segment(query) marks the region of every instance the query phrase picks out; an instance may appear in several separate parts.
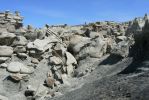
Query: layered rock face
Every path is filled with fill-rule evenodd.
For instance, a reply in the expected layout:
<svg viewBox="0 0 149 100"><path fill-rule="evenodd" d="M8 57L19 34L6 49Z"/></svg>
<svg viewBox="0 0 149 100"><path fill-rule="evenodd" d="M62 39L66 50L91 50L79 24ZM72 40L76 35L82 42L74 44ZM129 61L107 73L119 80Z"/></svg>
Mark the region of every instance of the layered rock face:
<svg viewBox="0 0 149 100"><path fill-rule="evenodd" d="M69 98L64 98L65 94L67 95L68 92L74 91L79 88L84 88L84 84L91 83L98 80L101 78L115 75L119 73L123 72L124 69L128 67L131 62L131 57L136 58L142 56L142 51L144 55L148 55L148 31L149 22L147 14L143 19L136 19L132 22L118 23L109 21L92 23L86 25L70 26L65 25L51 26L47 25L43 28L38 29L31 26L24 27L22 22L23 18L16 10L15 14L8 11L0 13L0 81L0 99L5 100L9 99L12 100L39 100L54 99L71 100L69 99L78 100L89 100L82 97L85 93L81 97L75 98L67 97Z"/></svg>
<svg viewBox="0 0 149 100"><path fill-rule="evenodd" d="M131 35L133 36L135 41L134 50L133 52L135 53L134 56L138 57L138 59L142 58L143 56L144 60L148 55L148 36L149 30L148 32L149 28L148 30L149 24L149 16L148 18L147 14L143 17L145 18L135 18L131 23L133 24L130 24L128 30L127 35Z"/></svg>

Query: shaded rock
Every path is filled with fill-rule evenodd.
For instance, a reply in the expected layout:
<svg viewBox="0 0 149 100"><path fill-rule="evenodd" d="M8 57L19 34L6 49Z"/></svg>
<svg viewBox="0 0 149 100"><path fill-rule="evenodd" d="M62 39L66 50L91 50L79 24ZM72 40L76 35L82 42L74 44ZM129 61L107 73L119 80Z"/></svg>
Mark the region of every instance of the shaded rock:
<svg viewBox="0 0 149 100"><path fill-rule="evenodd" d="M14 52L17 53L22 53L26 52L26 48L23 46L17 46L14 48Z"/></svg>
<svg viewBox="0 0 149 100"><path fill-rule="evenodd" d="M27 90L26 89L24 94L25 94L25 95L29 100L31 99L32 100L34 95L35 96L36 89L34 88L30 85L27 86ZM30 98L30 99L29 98Z"/></svg>
<svg viewBox="0 0 149 100"><path fill-rule="evenodd" d="M103 56L107 51L107 41L106 41L103 39L99 37L94 39L93 39L90 44L84 46L75 57L76 57L77 60L87 58L85 57L91 56L89 57L99 58Z"/></svg>
<svg viewBox="0 0 149 100"><path fill-rule="evenodd" d="M61 75L57 70L54 74L54 78L58 80L61 80L62 79Z"/></svg>
<svg viewBox="0 0 149 100"><path fill-rule="evenodd" d="M18 36L24 36L25 32L26 34L26 29L22 27L21 26L18 30L17 28L15 34Z"/></svg>
<svg viewBox="0 0 149 100"><path fill-rule="evenodd" d="M69 40L69 46L72 47L78 44L82 44L82 45L86 44L90 42L90 38L84 37L77 35L72 35L71 37L70 35L68 42ZM77 51L79 51L78 49Z"/></svg>
<svg viewBox="0 0 149 100"><path fill-rule="evenodd" d="M5 63L1 63L3 64L0 64L0 68L7 68L9 66Z"/></svg>
<svg viewBox="0 0 149 100"><path fill-rule="evenodd" d="M129 42L123 41L121 42L117 43L119 44L114 45L112 51L111 49L111 54L116 55L123 57L127 57L129 53L129 49L130 45Z"/></svg>
<svg viewBox="0 0 149 100"><path fill-rule="evenodd" d="M120 32L115 31L114 30L113 35L118 36L122 35L121 34Z"/></svg>
<svg viewBox="0 0 149 100"><path fill-rule="evenodd" d="M13 53L13 48L8 46L0 46L0 57L10 57Z"/></svg>
<svg viewBox="0 0 149 100"><path fill-rule="evenodd" d="M117 37L116 38L116 42L126 41L127 39L127 37L125 36L119 36Z"/></svg>
<svg viewBox="0 0 149 100"><path fill-rule="evenodd" d="M27 54L23 53L17 53L17 56L20 58L26 59L28 56Z"/></svg>
<svg viewBox="0 0 149 100"><path fill-rule="evenodd" d="M25 46L28 42L28 40L23 36L17 36L14 40L12 45L15 46Z"/></svg>
<svg viewBox="0 0 149 100"><path fill-rule="evenodd" d="M38 29L37 32L37 38L40 39L44 39L46 32L44 29Z"/></svg>
<svg viewBox="0 0 149 100"><path fill-rule="evenodd" d="M11 33L15 33L16 31L15 26L14 25L10 25L7 27L7 31Z"/></svg>
<svg viewBox="0 0 149 100"><path fill-rule="evenodd" d="M3 63L9 59L9 57L0 57L0 63Z"/></svg>
<svg viewBox="0 0 149 100"><path fill-rule="evenodd" d="M54 56L58 56L59 55L60 57L63 57L64 56L64 54L66 52L67 48L64 47L64 45L62 45L61 43L57 43L56 46L55 46L53 51L55 51L57 54L54 54L54 52L53 53ZM59 54L57 55L57 54Z"/></svg>
<svg viewBox="0 0 149 100"><path fill-rule="evenodd" d="M16 36L15 34L6 32L4 32L0 34L0 45L11 45L13 42Z"/></svg>
<svg viewBox="0 0 149 100"><path fill-rule="evenodd" d="M55 81L54 85L55 87L59 87L62 83L59 81Z"/></svg>
<svg viewBox="0 0 149 100"><path fill-rule="evenodd" d="M101 34L100 35L101 31L100 33L96 32L93 32L89 30L85 30L87 31L84 33L87 37L94 38L100 36Z"/></svg>

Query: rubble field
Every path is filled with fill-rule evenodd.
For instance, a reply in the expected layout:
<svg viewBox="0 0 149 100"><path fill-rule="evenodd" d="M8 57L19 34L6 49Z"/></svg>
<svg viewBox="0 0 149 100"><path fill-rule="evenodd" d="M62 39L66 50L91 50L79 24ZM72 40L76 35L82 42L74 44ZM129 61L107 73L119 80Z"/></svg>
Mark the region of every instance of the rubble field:
<svg viewBox="0 0 149 100"><path fill-rule="evenodd" d="M26 26L23 25L23 18L18 11L13 13L9 11L0 12L0 100L148 100L149 96L149 26L149 17L146 13L144 17L135 18L134 20L120 23L111 21L88 23L90 24L78 25L70 26L66 24L62 25L50 25L46 24L44 28L36 28L30 25Z"/></svg>

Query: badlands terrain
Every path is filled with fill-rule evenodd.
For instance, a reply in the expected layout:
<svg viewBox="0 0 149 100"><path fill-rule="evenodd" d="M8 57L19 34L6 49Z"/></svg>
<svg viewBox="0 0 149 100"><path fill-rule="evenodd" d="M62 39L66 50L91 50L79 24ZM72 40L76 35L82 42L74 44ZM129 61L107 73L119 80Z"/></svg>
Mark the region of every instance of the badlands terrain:
<svg viewBox="0 0 149 100"><path fill-rule="evenodd" d="M36 28L30 25L26 26L23 26L23 18L18 11L14 12L4 11L6 12L0 12L0 100L149 100L149 17L146 13L144 17L139 17L127 22L116 22L110 21L89 23L87 24L70 26L66 24L62 25L50 25L46 24L44 28Z"/></svg>

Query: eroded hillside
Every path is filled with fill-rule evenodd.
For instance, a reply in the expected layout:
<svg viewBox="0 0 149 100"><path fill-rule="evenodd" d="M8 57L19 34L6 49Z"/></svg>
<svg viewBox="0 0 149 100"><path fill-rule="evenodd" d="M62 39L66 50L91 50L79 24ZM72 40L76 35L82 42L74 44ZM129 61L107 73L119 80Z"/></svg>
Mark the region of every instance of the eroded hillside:
<svg viewBox="0 0 149 100"><path fill-rule="evenodd" d="M66 24L62 25L51 26L47 24L42 28L35 28L30 25L25 27L22 22L23 18L19 12L12 13L8 11L0 13L0 83L0 99L5 100L147 100L148 96L148 86L149 63L148 58L149 52L149 44L148 40L149 28L149 18L147 14L142 18L136 18L132 21L122 23L118 23L110 21L100 22L91 23L82 25L70 26Z"/></svg>

